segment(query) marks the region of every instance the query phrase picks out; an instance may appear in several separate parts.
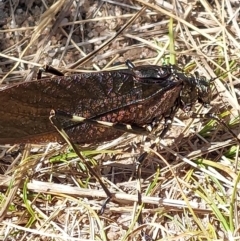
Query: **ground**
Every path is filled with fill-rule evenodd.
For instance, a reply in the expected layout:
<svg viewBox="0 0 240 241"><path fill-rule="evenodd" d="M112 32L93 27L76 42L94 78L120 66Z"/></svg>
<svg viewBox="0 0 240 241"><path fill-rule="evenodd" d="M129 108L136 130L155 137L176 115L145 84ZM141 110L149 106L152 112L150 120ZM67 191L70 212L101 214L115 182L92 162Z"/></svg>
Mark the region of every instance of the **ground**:
<svg viewBox="0 0 240 241"><path fill-rule="evenodd" d="M240 30L239 1L206 1L167 1L157 0L148 2L143 0L129 1L101 1L83 0L78 2L70 0L46 1L20 1L0 1L0 73L1 77L0 110L1 173L0 178L1 191L0 234L2 240L179 240L239 240L239 138L239 68ZM52 133L45 132L41 137L34 135L22 141L4 139L7 135L16 136L23 132L38 131L45 126L51 126L50 122L36 119L41 111L45 111L44 106L68 106L74 109L77 98L81 98L78 93L63 96L68 87L61 93L59 86L50 84L59 82L50 75L43 73L42 78L47 88L32 88L39 68L47 64L59 69L67 76L77 73L81 75L98 71L111 71L126 69L126 60L132 61L135 66L175 64L187 74L200 75L211 81L211 103L207 108L198 103L194 104L192 112L177 111L172 127L163 139L151 151L139 169L137 161L140 155L154 143L155 133L145 137L128 133L121 137L96 142L93 137L96 133L93 128L88 129L84 128L79 134L83 139L91 135L90 144L77 146L82 152L83 157L79 156L60 137L56 138L57 142L47 141L58 135L53 126ZM106 195L101 185L86 167L86 163L102 178L105 185L113 195L113 199L108 202L104 212L100 213ZM191 113L214 113L223 123L198 115L191 119ZM88 90L93 95L98 95L95 90L101 85L96 84ZM34 121L28 122L27 110L31 110ZM59 95L55 105L50 100L58 91ZM18 94L10 96L6 88L12 88ZM23 90L23 85L32 87L31 93ZM54 94L43 97L46 89L50 90ZM113 110L105 103L104 108L108 111ZM114 89L122 90L122 85ZM50 114L47 107L46 115ZM86 108L86 118L89 113Z"/></svg>

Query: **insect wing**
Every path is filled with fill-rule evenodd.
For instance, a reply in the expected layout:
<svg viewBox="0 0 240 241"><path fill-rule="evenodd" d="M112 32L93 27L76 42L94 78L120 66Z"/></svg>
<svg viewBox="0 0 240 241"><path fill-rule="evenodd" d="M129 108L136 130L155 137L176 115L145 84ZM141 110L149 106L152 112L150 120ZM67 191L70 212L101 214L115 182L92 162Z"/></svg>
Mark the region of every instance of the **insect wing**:
<svg viewBox="0 0 240 241"><path fill-rule="evenodd" d="M49 114L51 109L60 110L72 114L81 116L87 118L94 118L106 121L124 123L128 123L140 125L148 123L156 115L162 114L168 107L164 108L156 113L162 97L166 99L165 94L180 83L167 79L160 79L158 83L150 83L146 84L140 79L135 78L131 71L126 69L126 70L92 73L87 73L62 77L58 77L53 79L45 79L18 84L1 91L0 96L0 143L37 142L54 141L59 140L59 135L56 133L49 120ZM83 124L68 130L69 134L76 142L85 143L103 141L114 138L122 133L109 129L101 128L86 124ZM74 124L68 121L62 120L64 129ZM178 96L171 93L171 105Z"/></svg>

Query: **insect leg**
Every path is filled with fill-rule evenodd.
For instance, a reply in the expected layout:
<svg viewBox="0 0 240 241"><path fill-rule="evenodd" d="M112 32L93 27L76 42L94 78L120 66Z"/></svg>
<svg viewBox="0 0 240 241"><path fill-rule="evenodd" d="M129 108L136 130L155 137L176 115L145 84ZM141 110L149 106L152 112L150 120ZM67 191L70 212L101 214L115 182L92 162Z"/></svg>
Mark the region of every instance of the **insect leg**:
<svg viewBox="0 0 240 241"><path fill-rule="evenodd" d="M53 67L48 65L44 65L41 69L40 67L37 73L37 79L41 79L42 78L42 74L43 72L50 73L57 76L64 76L64 74L58 70Z"/></svg>
<svg viewBox="0 0 240 241"><path fill-rule="evenodd" d="M112 194L108 189L101 178L97 173L89 164L82 155L77 145L75 145L71 139L66 132L65 132L57 118L53 109L50 113L50 118L49 116L50 121L55 128L58 132L64 139L73 149L80 159L86 166L91 175L95 177L96 179L100 184L105 192L107 196L107 198L104 203L100 212L101 213L103 213L107 203L111 200L112 196Z"/></svg>
<svg viewBox="0 0 240 241"><path fill-rule="evenodd" d="M197 114L193 113L191 116L191 117L200 118L204 118L213 119L215 120L227 130L240 145L240 140L236 134L228 127L224 121L214 114L210 113L202 114Z"/></svg>
<svg viewBox="0 0 240 241"><path fill-rule="evenodd" d="M65 112L59 110L55 112L55 115L58 117L64 118L74 122L81 123L86 123L91 124L97 126L108 128L113 128L120 131L140 135L148 135L149 133L149 131L145 128L140 126L134 125L125 124L121 123L114 123L102 121L99 121L94 119L90 119L79 116L69 114ZM75 126L73 125L68 127L65 129L69 129Z"/></svg>
<svg viewBox="0 0 240 241"><path fill-rule="evenodd" d="M172 124L173 119L178 109L178 107L172 107L169 114L164 116L164 127L163 129L156 139L152 145L151 143L150 149L152 149L156 147L159 142L166 134L170 129ZM138 162L141 163L145 160L149 153L149 152L146 151L140 155L138 159Z"/></svg>

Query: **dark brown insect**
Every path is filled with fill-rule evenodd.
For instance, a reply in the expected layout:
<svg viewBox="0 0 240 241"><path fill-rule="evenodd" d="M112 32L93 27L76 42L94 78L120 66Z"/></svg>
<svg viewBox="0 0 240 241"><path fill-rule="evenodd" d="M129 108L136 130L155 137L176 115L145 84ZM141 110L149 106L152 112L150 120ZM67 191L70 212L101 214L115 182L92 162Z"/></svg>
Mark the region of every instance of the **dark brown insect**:
<svg viewBox="0 0 240 241"><path fill-rule="evenodd" d="M49 121L49 114L51 109L59 110L70 114L84 117L89 119L100 120L108 122L129 124L138 126L142 126L150 123L156 118L168 117L174 111L180 107L185 109L190 107L198 100L207 105L210 100L210 91L209 82L203 78L197 78L191 75L185 75L180 69L175 66L162 66L148 65L135 67L128 61L128 69L78 74L69 76L63 76L50 79L43 79L14 85L0 92L0 143L5 144L54 141L63 141ZM63 118L61 121L63 127L74 142L79 144L92 143L96 143L114 139L123 133L117 130L84 123L77 124Z"/></svg>

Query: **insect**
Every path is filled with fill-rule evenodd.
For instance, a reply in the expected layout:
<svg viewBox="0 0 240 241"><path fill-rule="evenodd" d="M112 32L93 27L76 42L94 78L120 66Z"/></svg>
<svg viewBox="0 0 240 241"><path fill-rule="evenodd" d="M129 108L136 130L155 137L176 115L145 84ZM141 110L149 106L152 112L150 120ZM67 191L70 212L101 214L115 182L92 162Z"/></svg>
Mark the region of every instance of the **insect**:
<svg viewBox="0 0 240 241"><path fill-rule="evenodd" d="M172 118L179 107L187 111L197 100L206 105L210 103L211 95L210 82L202 77L196 77L193 75L186 75L180 68L170 65L163 66L149 65L139 66L135 67L130 61L127 61L128 68L119 70L76 74L69 76L61 76L50 79L42 79L14 85L1 91L0 96L0 144L6 144L35 142L58 141L62 141L61 137L53 127L49 121L49 114L52 108L71 115L76 115L91 120L122 124L130 124L137 127L141 127L148 124L151 124L154 119L168 118ZM60 117L61 123L64 129L74 142L78 144L95 143L111 140L121 135L123 132L115 128L107 128L84 121L77 124L69 119ZM167 128L162 131L166 132Z"/></svg>

